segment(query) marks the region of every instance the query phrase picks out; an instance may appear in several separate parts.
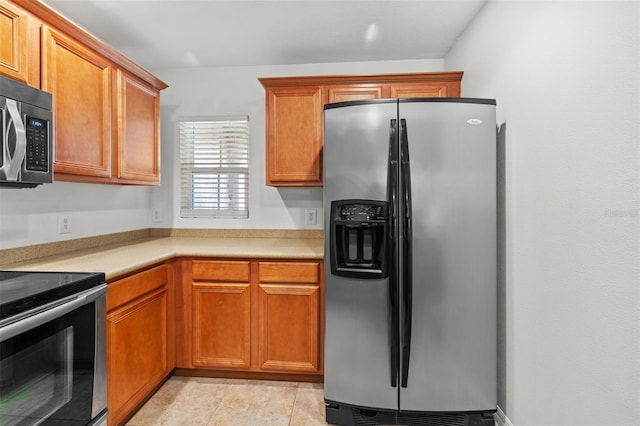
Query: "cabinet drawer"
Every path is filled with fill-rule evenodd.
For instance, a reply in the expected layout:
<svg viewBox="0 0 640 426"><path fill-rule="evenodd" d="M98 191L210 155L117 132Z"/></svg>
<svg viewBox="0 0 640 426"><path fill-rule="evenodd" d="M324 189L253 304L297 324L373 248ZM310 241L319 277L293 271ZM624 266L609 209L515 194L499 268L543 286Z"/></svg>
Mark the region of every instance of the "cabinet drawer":
<svg viewBox="0 0 640 426"><path fill-rule="evenodd" d="M320 264L317 262L259 262L259 280L263 283L315 283L319 282Z"/></svg>
<svg viewBox="0 0 640 426"><path fill-rule="evenodd" d="M166 284L168 279L167 265L161 265L154 268L114 282L108 285L107 292L107 311L119 306Z"/></svg>
<svg viewBox="0 0 640 426"><path fill-rule="evenodd" d="M250 261L194 261L192 264L192 275L194 281L213 281L236 282L249 282L250 272Z"/></svg>

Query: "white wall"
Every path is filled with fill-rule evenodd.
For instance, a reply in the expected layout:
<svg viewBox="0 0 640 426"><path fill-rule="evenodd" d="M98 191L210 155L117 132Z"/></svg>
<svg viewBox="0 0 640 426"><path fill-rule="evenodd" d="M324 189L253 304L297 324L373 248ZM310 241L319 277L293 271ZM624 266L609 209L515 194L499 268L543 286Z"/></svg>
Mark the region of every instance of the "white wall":
<svg viewBox="0 0 640 426"><path fill-rule="evenodd" d="M432 60L370 62L227 68L201 68L154 70L155 74L171 86L161 93L161 124L162 174L160 187L140 187L56 182L33 189L0 189L0 249L4 249L154 227L280 229L322 229L322 188L274 188L265 186L265 105L264 90L256 78L272 76L340 74L370 74L443 71L444 59ZM178 172L178 144L177 119L187 116L237 115L250 115L250 219L179 219ZM62 215L71 217L72 234L58 234L58 218ZM303 215L306 208L317 208L318 223L314 226L304 225ZM151 216L154 209L160 209L161 221L153 222Z"/></svg>
<svg viewBox="0 0 640 426"><path fill-rule="evenodd" d="M527 1L489 1L444 60L447 69L464 69L463 92L467 96L497 98L499 123L506 122L506 266L504 295L505 303L500 308L502 338L498 349L501 354L499 404L514 425L640 425L640 259L639 244L640 10L639 2Z"/></svg>
<svg viewBox="0 0 640 426"><path fill-rule="evenodd" d="M4 249L126 231L148 228L150 221L149 205L150 201L150 187L139 187L59 182L30 189L0 188L0 249ZM59 216L67 216L71 221L71 233L58 235L58 220Z"/></svg>
<svg viewBox="0 0 640 426"><path fill-rule="evenodd" d="M279 229L322 229L322 188L275 188L265 186L265 91L258 81L258 77L342 74L372 74L443 71L444 60L426 60L271 66L256 66L221 68L190 68L155 70L155 74L170 86L161 95L162 119L162 185L152 190L151 201L152 209L161 209L163 221L152 223L157 227L194 228ZM225 115L250 115L250 146L249 219L219 219L179 218L179 157L178 122L181 118L197 116L220 116ZM304 225L304 213L307 208L317 209L317 225Z"/></svg>

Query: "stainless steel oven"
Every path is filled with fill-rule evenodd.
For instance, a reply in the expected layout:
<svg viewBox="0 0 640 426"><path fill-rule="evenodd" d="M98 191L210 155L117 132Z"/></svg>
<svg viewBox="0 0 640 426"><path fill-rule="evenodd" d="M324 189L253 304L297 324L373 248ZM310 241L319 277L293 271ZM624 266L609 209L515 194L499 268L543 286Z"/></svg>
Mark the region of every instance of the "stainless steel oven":
<svg viewBox="0 0 640 426"><path fill-rule="evenodd" d="M105 425L107 416L106 379L106 287L103 273L75 273L0 271L0 424L5 426L26 425Z"/></svg>

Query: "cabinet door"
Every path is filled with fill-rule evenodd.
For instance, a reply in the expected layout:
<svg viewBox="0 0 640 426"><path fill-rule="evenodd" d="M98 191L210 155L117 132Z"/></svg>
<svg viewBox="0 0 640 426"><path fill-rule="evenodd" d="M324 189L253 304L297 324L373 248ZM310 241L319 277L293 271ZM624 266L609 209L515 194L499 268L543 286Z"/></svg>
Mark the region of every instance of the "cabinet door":
<svg viewBox="0 0 640 426"><path fill-rule="evenodd" d="M286 186L322 186L322 167L320 154L322 145L322 89L317 85L307 87L276 87L268 89L266 95L267 100L266 113L266 145L267 185Z"/></svg>
<svg viewBox="0 0 640 426"><path fill-rule="evenodd" d="M393 83L389 85L390 97L395 98L414 98L437 97L459 97L460 95L459 82L409 82L405 83Z"/></svg>
<svg viewBox="0 0 640 426"><path fill-rule="evenodd" d="M167 317L168 293L166 286L123 306L107 314L108 380L108 392L109 424L117 424L131 412L155 387L172 369L168 361Z"/></svg>
<svg viewBox="0 0 640 426"><path fill-rule="evenodd" d="M0 0L0 74L13 78L35 87L40 87L39 70L39 22L33 17L10 3Z"/></svg>
<svg viewBox="0 0 640 426"><path fill-rule="evenodd" d="M319 287L315 285L293 285L289 284L275 285L261 284L259 296L260 304L260 368L264 370L275 370L295 372L317 372L319 368Z"/></svg>
<svg viewBox="0 0 640 426"><path fill-rule="evenodd" d="M130 180L134 183L159 184L159 91L118 70L118 156L116 176L121 180Z"/></svg>
<svg viewBox="0 0 640 426"><path fill-rule="evenodd" d="M314 373L320 371L321 331L320 278L320 264L316 262L260 262L259 309L259 327L260 345L259 352L260 366L261 370Z"/></svg>
<svg viewBox="0 0 640 426"><path fill-rule="evenodd" d="M371 99L378 99L390 96L382 85L373 85L363 84L361 85L350 85L328 86L327 89L327 103L351 101Z"/></svg>
<svg viewBox="0 0 640 426"><path fill-rule="evenodd" d="M249 283L194 283L193 288L193 362L194 366L232 368L247 369L250 365L250 354L251 332L250 309L251 295Z"/></svg>
<svg viewBox="0 0 640 426"><path fill-rule="evenodd" d="M240 369L249 369L251 362L251 286L250 281L251 273L250 262L242 260L194 260L189 271L192 281L191 285L190 308L191 363L193 367L206 367Z"/></svg>
<svg viewBox="0 0 640 426"><path fill-rule="evenodd" d="M57 179L66 174L109 178L111 174L111 119L112 115L111 68L109 62L91 50L48 27L44 27L43 37L42 74L42 88L53 94L54 127L56 143L54 169Z"/></svg>

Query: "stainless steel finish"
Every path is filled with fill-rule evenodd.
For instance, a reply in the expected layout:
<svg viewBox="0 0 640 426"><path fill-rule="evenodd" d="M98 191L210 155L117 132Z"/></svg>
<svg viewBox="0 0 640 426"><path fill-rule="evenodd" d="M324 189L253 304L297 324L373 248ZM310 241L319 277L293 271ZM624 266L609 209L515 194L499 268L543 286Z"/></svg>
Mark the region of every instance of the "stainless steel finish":
<svg viewBox="0 0 640 426"><path fill-rule="evenodd" d="M106 296L107 288L106 284L101 284L90 289L5 319L0 324L0 341L4 342L15 337L28 332L42 325L49 323L88 305L87 309L93 308L95 328L95 351L92 382L91 416L94 418L91 424L106 425L107 405L106 348ZM74 392L81 391L74 387L74 359L75 341L74 325L70 325L59 333L63 333L64 342L58 356L58 363L62 369L61 375L65 382L58 394L61 404L47 408L48 412L38 413L37 418L45 421L62 407L73 399Z"/></svg>
<svg viewBox="0 0 640 426"><path fill-rule="evenodd" d="M8 135L3 136L3 156L4 162L0 168L0 172L5 174L6 180L13 181L17 181L26 153L26 130L18 109L18 103L12 99L6 99L5 103L7 114L6 119L8 129L9 123L13 123L16 141L15 142L15 151L11 153L6 139Z"/></svg>
<svg viewBox="0 0 640 426"><path fill-rule="evenodd" d="M74 296L71 300L67 299L65 303L57 305L49 309L44 310L41 308L29 311L28 315L22 315L22 320L9 323L0 327L0 341L6 340L53 320L70 312L82 306L95 301L101 297L106 297L106 283L98 286Z"/></svg>
<svg viewBox="0 0 640 426"><path fill-rule="evenodd" d="M495 106L469 103L400 102L399 115L407 120L412 178L413 236L413 314L412 345L408 387L402 390L400 408L406 410L435 411L469 411L496 408L496 167ZM482 119L482 124L467 124L470 119Z"/></svg>
<svg viewBox="0 0 640 426"><path fill-rule="evenodd" d="M325 400L367 408L430 412L492 411L496 409L496 152L495 105L480 102L452 100L401 102L355 103L325 110L324 153L325 175L324 192L325 236L329 230L331 201L342 199L387 199L387 165L390 119L406 119L411 173L413 297L411 348L407 388L391 387L390 380L388 279L364 280L338 277L331 274L330 264L326 260ZM325 259L329 259L330 239L325 237ZM402 225L396 240L401 243ZM400 260L406 254L399 249Z"/></svg>
<svg viewBox="0 0 640 426"><path fill-rule="evenodd" d="M62 359L65 365L64 370L65 381L64 392L65 395L59 407L55 407L52 411L43 418L47 418L65 404L72 400L73 392L73 363L74 355L73 357L74 341L74 332L73 327L69 327L64 330L64 338L66 343Z"/></svg>
<svg viewBox="0 0 640 426"><path fill-rule="evenodd" d="M4 76L0 76L0 186L9 187L34 187L43 183L51 183L53 179L53 160L54 156L52 98L51 94L21 83ZM47 123L46 148L47 170L36 170L33 166L27 167L27 152L39 159L42 147L33 148L40 143L28 142L27 117L43 120ZM41 163L39 167L45 167Z"/></svg>
<svg viewBox="0 0 640 426"><path fill-rule="evenodd" d="M397 408L398 400L397 388L390 387L390 370L388 328L388 279L364 280L331 276L330 262L325 261L326 308L325 357L325 398L350 404L386 408ZM355 198L385 200L387 196L386 181L390 120L397 116L397 103L382 103L358 108L348 107L325 111L324 157L325 169L324 194L325 230L329 230L330 203L335 200ZM328 238L325 242L325 258L328 259L329 245Z"/></svg>
<svg viewBox="0 0 640 426"><path fill-rule="evenodd" d="M48 93L24 84L8 77L0 76L0 96L10 97L10 98L47 110L51 111L53 103L52 100L52 95Z"/></svg>
<svg viewBox="0 0 640 426"><path fill-rule="evenodd" d="M98 297L95 301L96 305L95 313L96 317L95 338L94 377L93 386L92 417L96 417L102 411L107 408L107 387L106 338L106 287L105 292L102 297Z"/></svg>
<svg viewBox="0 0 640 426"><path fill-rule="evenodd" d="M108 411L105 409L96 417L92 419L92 420L87 426L107 426Z"/></svg>

